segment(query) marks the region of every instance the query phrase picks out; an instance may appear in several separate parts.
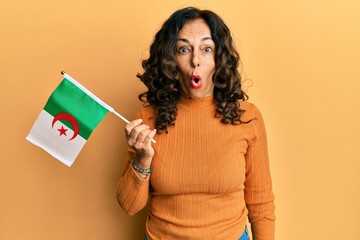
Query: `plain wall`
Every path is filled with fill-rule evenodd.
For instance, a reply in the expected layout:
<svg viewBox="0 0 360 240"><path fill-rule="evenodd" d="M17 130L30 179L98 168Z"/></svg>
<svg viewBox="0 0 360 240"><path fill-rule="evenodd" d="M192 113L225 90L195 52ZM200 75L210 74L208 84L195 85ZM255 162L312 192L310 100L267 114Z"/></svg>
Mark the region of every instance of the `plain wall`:
<svg viewBox="0 0 360 240"><path fill-rule="evenodd" d="M59 71L64 70L130 120L141 105L136 96L145 89L135 76L141 70L141 61L145 56L155 33L169 15L180 7L192 5L213 10L221 15L230 28L243 62L242 74L245 80L244 85L251 100L262 110L267 128L271 169L276 200L276 240L326 239L360 239L360 76L360 2L355 0L251 1L131 1L82 1L0 0L0 7L0 160L0 239L56 240L103 239L143 239L146 210L133 217L128 217L117 204L115 193L116 183L120 175L127 146L124 136L124 123L110 112L94 131L72 167L67 167L36 146L24 140L51 93L62 79Z"/></svg>

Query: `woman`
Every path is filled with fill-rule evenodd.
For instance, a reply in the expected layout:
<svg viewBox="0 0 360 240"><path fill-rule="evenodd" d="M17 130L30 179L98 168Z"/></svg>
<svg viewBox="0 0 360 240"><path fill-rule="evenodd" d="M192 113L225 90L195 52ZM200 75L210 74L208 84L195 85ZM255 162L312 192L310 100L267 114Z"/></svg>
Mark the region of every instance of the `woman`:
<svg viewBox="0 0 360 240"><path fill-rule="evenodd" d="M128 214L133 215L145 207L150 195L150 208L146 225L146 239L248 239L246 224L248 216L254 240L274 240L274 199L270 174L265 130L261 114L254 105L244 101L248 98L241 88L241 80L238 70L239 56L233 45L232 39L228 28L219 16L211 11L192 8L185 8L174 12L157 33L151 46L149 58L143 61L144 73L137 75L149 90L138 97L146 104L138 112L137 119L126 125L125 130L129 146L129 151L122 176L119 181L117 189L117 196L119 203ZM155 137L157 143L151 143Z"/></svg>

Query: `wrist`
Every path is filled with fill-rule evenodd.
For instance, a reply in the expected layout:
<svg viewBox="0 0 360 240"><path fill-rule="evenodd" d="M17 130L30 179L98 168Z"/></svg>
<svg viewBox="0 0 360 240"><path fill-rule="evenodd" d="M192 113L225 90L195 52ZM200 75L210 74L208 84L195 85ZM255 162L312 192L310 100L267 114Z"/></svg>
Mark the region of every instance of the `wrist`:
<svg viewBox="0 0 360 240"><path fill-rule="evenodd" d="M150 166L146 168L144 168L140 166L136 163L134 159L133 159L131 163L134 170L139 173L145 176L147 176L151 174L151 170Z"/></svg>
<svg viewBox="0 0 360 240"><path fill-rule="evenodd" d="M151 164L151 159L152 161L151 157L150 159L143 158L140 160L135 156L132 161L133 162L139 167L143 169L147 169L150 168Z"/></svg>

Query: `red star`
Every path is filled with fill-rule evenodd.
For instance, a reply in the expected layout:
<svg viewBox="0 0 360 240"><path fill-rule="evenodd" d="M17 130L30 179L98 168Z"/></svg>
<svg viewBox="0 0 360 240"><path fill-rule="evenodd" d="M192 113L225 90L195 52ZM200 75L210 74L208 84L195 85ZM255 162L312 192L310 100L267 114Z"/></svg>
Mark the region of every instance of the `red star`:
<svg viewBox="0 0 360 240"><path fill-rule="evenodd" d="M65 137L66 135L67 137L66 132L68 129L65 129L62 125L60 130L59 128L58 130L60 133L59 137L60 136L65 135Z"/></svg>

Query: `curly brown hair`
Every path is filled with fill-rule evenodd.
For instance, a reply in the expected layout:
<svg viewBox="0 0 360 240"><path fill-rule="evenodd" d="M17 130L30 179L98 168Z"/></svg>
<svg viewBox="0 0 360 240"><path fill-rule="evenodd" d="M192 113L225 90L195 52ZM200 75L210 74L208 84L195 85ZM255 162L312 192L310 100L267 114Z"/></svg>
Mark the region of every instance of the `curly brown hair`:
<svg viewBox="0 0 360 240"><path fill-rule="evenodd" d="M214 89L213 96L216 106L215 118L221 118L221 123L228 124L239 124L246 123L241 120L241 117L244 112L240 107L239 99L245 101L248 97L241 87L241 77L238 70L240 59L239 55L233 45L233 41L229 29L221 18L216 14L209 10L202 10L192 7L188 7L176 11L164 22L161 28L156 34L154 40L149 49L150 57L142 61L142 66L144 70L144 74L137 74L137 76L145 85L149 90L139 95L139 99L146 105L154 106L155 112L155 127L158 133L167 132L168 126L174 126L177 115L177 105L180 98L179 71L175 62L176 48L176 43L178 39L178 34L187 21L197 19L202 19L206 22L210 29L212 38L215 44L215 72L213 76Z"/></svg>

